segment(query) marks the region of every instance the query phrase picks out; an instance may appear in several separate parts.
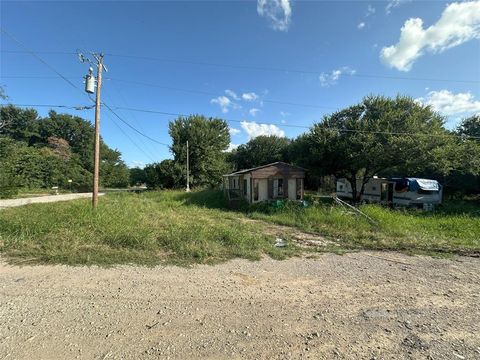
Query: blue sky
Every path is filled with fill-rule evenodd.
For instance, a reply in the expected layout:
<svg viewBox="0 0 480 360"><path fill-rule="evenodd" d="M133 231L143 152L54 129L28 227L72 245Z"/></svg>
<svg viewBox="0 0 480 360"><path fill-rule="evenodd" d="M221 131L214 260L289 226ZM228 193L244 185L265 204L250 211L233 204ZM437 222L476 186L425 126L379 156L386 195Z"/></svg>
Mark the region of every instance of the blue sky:
<svg viewBox="0 0 480 360"><path fill-rule="evenodd" d="M108 70L102 93L104 101L113 108L125 107L185 114L195 113L230 119L232 145L239 145L260 134L274 134L293 137L306 130L286 125L309 126L326 114L359 101L367 94L395 95L405 94L429 104L447 117L447 126L452 127L463 117L480 111L480 1L449 3L438 1L326 1L306 2L283 0L258 0L260 1L190 2L7 2L1 2L1 26L81 89L88 66L79 62L74 53L79 49L106 53L105 60ZM86 95L57 76L50 68L28 53L11 53L24 48L3 33L1 39L0 82L14 104L89 105ZM154 143L136 133L103 109L101 129L102 136L110 146L119 149L128 165L145 164L171 157L168 147ZM132 126L163 143L170 143L167 124L174 116L116 109L117 113ZM57 109L92 120L95 112ZM45 115L49 109L37 108L40 114ZM149 86L132 82L154 84ZM286 103L310 105L300 106Z"/></svg>

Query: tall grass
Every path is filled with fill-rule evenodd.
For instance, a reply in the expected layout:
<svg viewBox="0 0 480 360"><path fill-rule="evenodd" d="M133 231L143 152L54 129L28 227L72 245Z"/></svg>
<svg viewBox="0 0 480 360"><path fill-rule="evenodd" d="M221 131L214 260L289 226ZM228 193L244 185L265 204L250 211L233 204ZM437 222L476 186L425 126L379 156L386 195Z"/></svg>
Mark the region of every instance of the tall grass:
<svg viewBox="0 0 480 360"><path fill-rule="evenodd" d="M401 209L394 210L375 205L364 205L360 209L375 221L371 222L365 218L338 206L321 205L304 208L293 205L286 206L286 208L254 211L250 214L252 218L295 227L307 231L319 233L340 243L347 248L383 249L434 252L480 253L480 205L467 204L469 206L449 205L436 212L425 212L417 210Z"/></svg>
<svg viewBox="0 0 480 360"><path fill-rule="evenodd" d="M235 257L258 259L265 253L278 258L285 256L292 250L285 251L273 247L274 239L263 234L257 225L240 223L237 217L218 209L212 209L191 202L195 195L187 196L183 193L166 191L141 194L110 194L101 198L97 211L91 211L89 200L78 200L67 202L48 204L37 204L0 211L0 250L8 255L30 258L44 262L75 264L101 264L130 263L155 264L164 261L179 263L211 263Z"/></svg>
<svg viewBox="0 0 480 360"><path fill-rule="evenodd" d="M35 204L0 211L0 251L9 256L26 258L35 261L74 264L114 264L121 263L156 264L160 262L171 262L183 264L198 263L213 263L236 257L254 260L265 254L278 258L298 253L298 248L293 247L275 248L272 232L265 230L265 222L290 226L304 231L317 233L337 243L344 249L385 249L417 252L480 253L480 214L478 205L452 205L433 213L405 210L392 210L373 205L362 206L362 210L376 221L373 223L338 206L327 205L304 207L290 203L281 209L263 204L232 211L220 191L203 191L188 193L177 191L163 191L140 194L109 194L101 198L98 210L92 212L89 200L77 200L68 202L45 204ZM262 221L250 222L248 218Z"/></svg>

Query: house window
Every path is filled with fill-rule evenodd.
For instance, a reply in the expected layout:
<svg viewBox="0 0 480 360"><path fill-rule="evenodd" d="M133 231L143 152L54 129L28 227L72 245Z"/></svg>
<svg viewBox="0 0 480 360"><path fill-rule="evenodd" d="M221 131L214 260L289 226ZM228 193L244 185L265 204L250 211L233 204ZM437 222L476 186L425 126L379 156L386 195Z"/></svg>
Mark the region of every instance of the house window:
<svg viewBox="0 0 480 360"><path fill-rule="evenodd" d="M343 190L343 185L339 185L339 190ZM298 185L298 178L297 180L297 187Z"/></svg>
<svg viewBox="0 0 480 360"><path fill-rule="evenodd" d="M278 179L277 182L277 194L278 196L282 196L284 195L283 188L283 179Z"/></svg>
<svg viewBox="0 0 480 360"><path fill-rule="evenodd" d="M247 195L247 181L245 178L243 181L243 194L246 195Z"/></svg>
<svg viewBox="0 0 480 360"><path fill-rule="evenodd" d="M303 182L303 179L296 178L296 198L297 200L301 200L302 198ZM342 186L341 186L342 188L344 187Z"/></svg>
<svg viewBox="0 0 480 360"><path fill-rule="evenodd" d="M259 186L258 181L259 180L255 179L253 181L254 199L253 197L254 201L258 201L259 199Z"/></svg>

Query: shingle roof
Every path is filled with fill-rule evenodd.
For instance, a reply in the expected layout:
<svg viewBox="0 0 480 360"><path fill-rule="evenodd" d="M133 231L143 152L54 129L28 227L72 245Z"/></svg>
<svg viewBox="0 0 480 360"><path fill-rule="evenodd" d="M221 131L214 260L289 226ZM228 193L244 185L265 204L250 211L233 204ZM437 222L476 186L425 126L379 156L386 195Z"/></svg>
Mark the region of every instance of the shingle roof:
<svg viewBox="0 0 480 360"><path fill-rule="evenodd" d="M225 176L235 176L243 174L260 169L272 166L281 164L284 165L291 167L300 169L305 171L306 169L303 168L298 166L292 165L284 162L278 161L280 162L276 162L260 166L248 169L244 169L230 174L222 175Z"/></svg>

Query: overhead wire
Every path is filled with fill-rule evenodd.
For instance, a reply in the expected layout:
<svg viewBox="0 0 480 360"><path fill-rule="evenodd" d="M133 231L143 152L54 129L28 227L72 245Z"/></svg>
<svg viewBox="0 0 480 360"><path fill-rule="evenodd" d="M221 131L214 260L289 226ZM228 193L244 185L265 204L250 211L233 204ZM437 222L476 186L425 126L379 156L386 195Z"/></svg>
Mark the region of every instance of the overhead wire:
<svg viewBox="0 0 480 360"><path fill-rule="evenodd" d="M112 87L117 93L121 100L125 106L129 106L126 99L123 95L118 86L113 82L111 83ZM153 142L145 142L145 149L148 153L154 157L157 151L154 147L152 143ZM146 132L141 123L137 118L135 113L130 113L131 116L142 132Z"/></svg>
<svg viewBox="0 0 480 360"><path fill-rule="evenodd" d="M351 129L336 129L332 128L332 130L343 132L358 132L382 134L397 135L422 136L456 137L476 139L480 139L480 137L472 136L467 136L452 134L431 134L417 133L399 132L377 131L367 131ZM271 68L244 66L231 65L211 63L186 61L176 61L211 66L224 66L238 68L242 68L259 69L277 71L285 71L305 73L319 73L310 71L282 69L278 68ZM57 70L42 59L34 52L29 49L1 27L1 29L4 33L28 50L27 52L31 54L47 66L63 79L75 88L80 89L61 74ZM151 137L138 130L119 116L106 102L101 102L110 112L127 126L140 135L158 144L166 146L170 146ZM115 109L122 109L126 110L175 116L189 116L185 114L144 109L140 109L127 107L118 107ZM141 58L153 60L168 61L167 59L129 55L124 55L108 53L106 55L111 56ZM308 126L285 124L278 123L258 122L263 124L287 127L304 128L308 129ZM420 79L427 80L470 82L476 83L480 81L471 81L439 79ZM226 121L242 123L245 120L225 119ZM388 77L398 79L415 80L414 78ZM75 54L66 52L47 52L50 53ZM376 77L372 75L365 76Z"/></svg>
<svg viewBox="0 0 480 360"><path fill-rule="evenodd" d="M119 82L129 84L152 87L175 91L182 92L204 95L213 96L223 96L226 94L215 92L211 92L199 90L182 88L144 82L133 80L121 79L109 77L105 77L104 80L110 80L114 82ZM338 107L328 106L324 105L310 104L276 100L266 98L262 98L259 100L266 103L270 103L284 105L313 108L326 109L332 110L333 109L338 109ZM27 78L36 79L58 79L58 77L50 76L29 76L15 75L11 76L7 75L8 76L0 76L0 78L4 78L6 79L10 78L29 79ZM73 79L76 77L69 77ZM80 79L79 76L75 78Z"/></svg>
<svg viewBox="0 0 480 360"><path fill-rule="evenodd" d="M37 55L37 53L30 49L24 44L11 34L2 27L0 27L1 32L8 36L26 50L26 52L33 56L39 61L45 65L49 68L70 85L83 93L83 91L62 74L54 68L54 67ZM134 127L123 119L106 103L102 102L102 103L109 111L113 113L113 115L123 122L123 123L136 132L149 140L165 146L169 147L169 145L161 142L143 133ZM94 99L88 98L92 101Z"/></svg>
<svg viewBox="0 0 480 360"><path fill-rule="evenodd" d="M214 67L218 67L245 70L264 71L272 72L293 73L316 75L320 75L326 73L321 71L298 69L294 69L281 67L246 65L199 61L159 57L143 55L138 55L111 53L106 52L105 55L111 57L155 61L166 62ZM439 78L410 77L373 74L353 73L348 76L363 78L375 78L393 80L422 81L444 82L467 83L479 84L480 80L455 79ZM37 53L63 55L75 55L78 53L63 51L39 51ZM1 50L1 52L8 53L23 53L22 51L14 50Z"/></svg>
<svg viewBox="0 0 480 360"><path fill-rule="evenodd" d="M420 133L386 131L384 131L349 129L331 127L326 129L341 132L349 132L379 134L389 135L408 136L440 137L454 137L464 139L471 139L480 140L480 136L475 136L452 134L442 134ZM116 107L115 110L123 110L172 116L181 117L187 117L191 115L189 114L153 110L147 109L143 109L124 107ZM275 122L267 122L259 120L257 123L263 125L272 125L284 127L288 127L306 129L310 129L311 126L302 125L286 124ZM223 118L221 119L228 122L243 123L249 121L235 119ZM50 106L48 105L31 105L11 104L17 106ZM169 146L169 145L150 138L152 141L162 145ZM106 106L115 115L114 109L102 102L102 104ZM62 105L55 105L55 107L62 107ZM148 135L142 134L143 137ZM127 126L131 126L127 122ZM7 105L5 104L1 106Z"/></svg>

